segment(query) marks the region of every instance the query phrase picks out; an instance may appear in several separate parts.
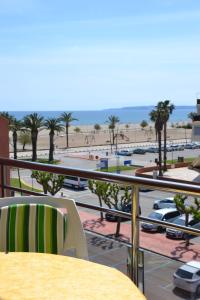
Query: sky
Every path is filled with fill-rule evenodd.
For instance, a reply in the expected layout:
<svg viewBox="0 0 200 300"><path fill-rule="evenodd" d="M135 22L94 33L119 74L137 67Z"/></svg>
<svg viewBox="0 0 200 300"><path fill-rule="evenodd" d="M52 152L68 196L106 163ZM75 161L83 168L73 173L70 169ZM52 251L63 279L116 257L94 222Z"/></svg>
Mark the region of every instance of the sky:
<svg viewBox="0 0 200 300"><path fill-rule="evenodd" d="M196 105L196 99L200 94L200 0L100 0L4 0L0 0L0 111L63 110L95 110L130 106L153 105L162 100L169 99L176 105Z"/></svg>

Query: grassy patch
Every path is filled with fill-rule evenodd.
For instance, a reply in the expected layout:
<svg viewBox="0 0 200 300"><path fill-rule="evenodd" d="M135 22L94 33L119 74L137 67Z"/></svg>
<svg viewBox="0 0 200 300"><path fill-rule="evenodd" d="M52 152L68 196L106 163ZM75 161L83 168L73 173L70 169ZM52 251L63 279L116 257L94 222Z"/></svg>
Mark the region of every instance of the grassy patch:
<svg viewBox="0 0 200 300"><path fill-rule="evenodd" d="M34 188L33 188L30 186L26 184L22 181L21 184L21 188L24 189L31 191L38 192L42 192L44 191ZM19 179L17 178L11 178L11 186L18 188L20 188L20 186Z"/></svg>
<svg viewBox="0 0 200 300"><path fill-rule="evenodd" d="M131 166L110 166L112 167L108 167L108 169L97 169L97 171L107 172L114 173L118 171L116 170L122 171L133 170L137 169L137 167Z"/></svg>
<svg viewBox="0 0 200 300"><path fill-rule="evenodd" d="M184 156L184 162L189 162L189 163L194 161L196 158L197 157L189 157L185 158ZM171 164L178 163L178 159L175 159L171 160L167 160L167 164Z"/></svg>
<svg viewBox="0 0 200 300"><path fill-rule="evenodd" d="M44 158L39 158L38 157L37 162L47 164L55 164L55 165L59 164L60 160L54 160L50 162L49 161L48 159ZM23 160L32 162L31 157L30 159L28 158L26 159L21 159Z"/></svg>

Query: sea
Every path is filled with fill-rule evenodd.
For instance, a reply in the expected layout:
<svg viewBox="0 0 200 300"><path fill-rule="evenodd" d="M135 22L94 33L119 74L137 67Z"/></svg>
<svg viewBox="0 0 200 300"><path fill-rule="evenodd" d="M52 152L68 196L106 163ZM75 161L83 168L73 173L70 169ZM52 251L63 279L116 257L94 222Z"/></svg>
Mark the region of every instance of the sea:
<svg viewBox="0 0 200 300"><path fill-rule="evenodd" d="M101 124L105 124L109 116L113 115L117 116L122 124L134 123L137 124L144 120L149 121L149 114L152 109L154 109L154 106L142 106L138 107L130 107L107 109L102 110L80 111L73 111L73 117L78 120L73 122L73 125L84 125ZM188 115L191 111L196 112L196 106L177 106L170 117L170 123L185 122L189 122ZM55 117L59 117L63 111L34 111L44 117L45 119ZM19 120L23 118L27 114L33 113L33 111L10 111L9 113L15 116ZM70 112L67 109L66 112Z"/></svg>

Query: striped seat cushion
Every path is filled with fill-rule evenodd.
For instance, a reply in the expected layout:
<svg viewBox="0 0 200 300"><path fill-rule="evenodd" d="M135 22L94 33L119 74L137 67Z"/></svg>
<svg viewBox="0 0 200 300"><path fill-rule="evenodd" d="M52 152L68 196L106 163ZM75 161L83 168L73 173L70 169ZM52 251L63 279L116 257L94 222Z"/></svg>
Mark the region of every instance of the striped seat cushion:
<svg viewBox="0 0 200 300"><path fill-rule="evenodd" d="M67 222L66 214L64 215L56 208L47 205L39 204L17 204L0 208L0 251L7 252L37 252L58 254L62 253L66 234Z"/></svg>

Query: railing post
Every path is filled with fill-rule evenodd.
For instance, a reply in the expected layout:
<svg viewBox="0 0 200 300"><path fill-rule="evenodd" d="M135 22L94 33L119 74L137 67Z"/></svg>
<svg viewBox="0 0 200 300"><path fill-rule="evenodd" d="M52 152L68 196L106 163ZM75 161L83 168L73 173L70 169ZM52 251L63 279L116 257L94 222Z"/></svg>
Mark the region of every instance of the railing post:
<svg viewBox="0 0 200 300"><path fill-rule="evenodd" d="M138 285L138 267L139 261L138 263L139 256L138 258L139 244L139 223L138 219L139 213L139 186L135 184L132 193L132 224L131 242L132 246L131 257L131 273L130 275L135 284Z"/></svg>
<svg viewBox="0 0 200 300"><path fill-rule="evenodd" d="M2 198L5 197L5 187L4 189L5 183L5 177L4 170L4 166L5 165L1 164L1 196Z"/></svg>

